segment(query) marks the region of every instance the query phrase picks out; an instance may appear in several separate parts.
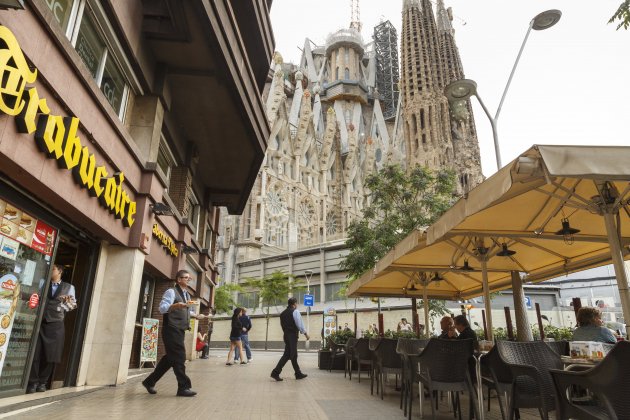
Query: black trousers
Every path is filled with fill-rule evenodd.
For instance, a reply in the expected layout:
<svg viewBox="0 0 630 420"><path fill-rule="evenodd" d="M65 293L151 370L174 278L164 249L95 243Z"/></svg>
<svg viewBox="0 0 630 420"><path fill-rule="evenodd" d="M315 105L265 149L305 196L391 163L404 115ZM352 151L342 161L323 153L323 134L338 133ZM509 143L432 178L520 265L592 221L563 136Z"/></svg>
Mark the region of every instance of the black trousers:
<svg viewBox="0 0 630 420"><path fill-rule="evenodd" d="M153 387L171 367L178 381L178 390L191 389L191 382L185 371L185 362L186 358L184 341L185 331L174 328L166 324L163 329L163 338L166 354L161 358L153 372L145 379L145 383Z"/></svg>
<svg viewBox="0 0 630 420"><path fill-rule="evenodd" d="M49 322L42 321L37 340L28 381L30 386L35 386L38 384L47 384L50 377L54 370L55 364L61 362L63 351L64 337L65 331L63 321L59 322Z"/></svg>
<svg viewBox="0 0 630 420"><path fill-rule="evenodd" d="M283 355L274 369L272 373L279 375L287 361L291 361L294 371L296 375L301 373L301 370L299 366L297 361L298 353L297 349L298 339L298 333L285 333L283 338L285 343L285 349Z"/></svg>
<svg viewBox="0 0 630 420"><path fill-rule="evenodd" d="M28 382L30 386L36 386L40 384L46 385L54 369L55 363L49 362L47 360L45 347L42 341L41 335L39 335L37 340L35 352L33 357L31 369Z"/></svg>

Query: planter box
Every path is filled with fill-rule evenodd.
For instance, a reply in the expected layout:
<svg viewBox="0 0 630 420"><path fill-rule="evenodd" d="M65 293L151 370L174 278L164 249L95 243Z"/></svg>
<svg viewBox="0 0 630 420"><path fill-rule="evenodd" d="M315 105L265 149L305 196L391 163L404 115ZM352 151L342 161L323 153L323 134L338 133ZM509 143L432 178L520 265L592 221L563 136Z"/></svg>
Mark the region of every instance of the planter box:
<svg viewBox="0 0 630 420"><path fill-rule="evenodd" d="M318 366L320 370L329 370L331 352L327 350L320 350L318 353ZM341 356L337 356L333 363L332 370L344 370L345 360L345 355Z"/></svg>

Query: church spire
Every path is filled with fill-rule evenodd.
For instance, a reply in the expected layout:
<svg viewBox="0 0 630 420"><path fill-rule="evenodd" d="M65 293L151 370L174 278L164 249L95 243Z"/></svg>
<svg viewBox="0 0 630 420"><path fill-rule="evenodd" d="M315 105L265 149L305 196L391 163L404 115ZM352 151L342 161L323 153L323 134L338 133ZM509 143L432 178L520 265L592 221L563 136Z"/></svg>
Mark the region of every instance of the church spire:
<svg viewBox="0 0 630 420"><path fill-rule="evenodd" d="M450 8L448 9L445 8L443 0L438 0L437 5L437 24L439 33L441 34L445 32L454 37L454 30L452 24L452 12Z"/></svg>

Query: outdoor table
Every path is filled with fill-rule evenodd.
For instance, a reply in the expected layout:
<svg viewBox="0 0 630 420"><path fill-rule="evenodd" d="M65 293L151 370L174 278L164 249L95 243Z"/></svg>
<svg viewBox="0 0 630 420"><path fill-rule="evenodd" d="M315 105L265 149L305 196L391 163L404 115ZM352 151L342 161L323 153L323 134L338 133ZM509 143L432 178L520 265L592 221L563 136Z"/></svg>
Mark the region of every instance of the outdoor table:
<svg viewBox="0 0 630 420"><path fill-rule="evenodd" d="M573 370L577 368L583 368L581 369L589 368L593 367L600 363L603 359L595 359L577 358L573 358L569 356L561 356L561 360L564 365L564 370Z"/></svg>

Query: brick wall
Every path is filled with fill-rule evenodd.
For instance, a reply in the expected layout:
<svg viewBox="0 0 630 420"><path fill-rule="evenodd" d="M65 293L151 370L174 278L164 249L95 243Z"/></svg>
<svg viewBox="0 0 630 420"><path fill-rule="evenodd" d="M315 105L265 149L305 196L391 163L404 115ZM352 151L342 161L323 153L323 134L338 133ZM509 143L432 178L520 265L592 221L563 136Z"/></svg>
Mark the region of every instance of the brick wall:
<svg viewBox="0 0 630 420"><path fill-rule="evenodd" d="M172 287L174 281L168 280L157 280L155 284L154 296L153 300L151 313L151 317L159 320L159 328L158 353L157 358L160 359L165 353L164 347L162 339L163 335L162 333L163 329L163 315L159 311L159 305L163 295L168 288Z"/></svg>
<svg viewBox="0 0 630 420"><path fill-rule="evenodd" d="M168 193L177 209L183 217L187 217L189 209L188 210L189 204L187 198L187 194L189 193L189 189L192 183L192 178L187 167L183 166L177 166L172 168Z"/></svg>

